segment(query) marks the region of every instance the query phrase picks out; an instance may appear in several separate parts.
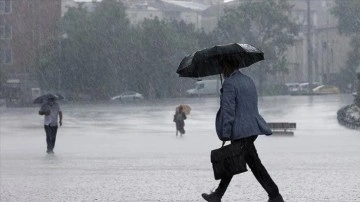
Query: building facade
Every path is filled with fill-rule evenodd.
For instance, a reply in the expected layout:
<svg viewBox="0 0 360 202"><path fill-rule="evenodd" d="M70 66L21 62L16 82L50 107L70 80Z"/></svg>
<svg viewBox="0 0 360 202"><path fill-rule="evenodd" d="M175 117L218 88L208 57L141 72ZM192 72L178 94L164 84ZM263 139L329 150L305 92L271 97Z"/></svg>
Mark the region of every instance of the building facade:
<svg viewBox="0 0 360 202"><path fill-rule="evenodd" d="M336 75L346 66L347 55L350 48L349 44L350 40L349 38L340 34L337 27L338 23L336 18L331 14L331 10L335 4L335 0L328 0L310 1L310 18L311 25L309 30L308 28L307 12L307 0L293 0L289 1L294 5L293 12L294 19L300 24L300 33L294 45L288 49L287 55L289 74L283 78L285 78L284 82L318 82L322 84L332 84L336 82ZM310 44L308 44L307 39L308 29L310 40ZM311 55L308 60L309 45L310 49Z"/></svg>
<svg viewBox="0 0 360 202"><path fill-rule="evenodd" d="M31 98L31 88L38 88L34 78L34 70L33 63L39 51L40 46L46 43L47 40L58 37L57 26L61 17L61 0L0 0L0 64L2 79L1 92L5 92L6 82L9 81L7 85L18 89L19 93L15 93L17 98L23 100L27 98Z"/></svg>
<svg viewBox="0 0 360 202"><path fill-rule="evenodd" d="M203 13L206 10L211 6L209 5L195 2L187 1L161 0L158 1L142 1L126 2L125 5L127 7L126 12L128 17L131 24L136 25L140 23L145 19L154 19L155 17L161 20L181 20L189 24L193 24L197 30L204 29L208 30L206 26L203 25L204 20Z"/></svg>

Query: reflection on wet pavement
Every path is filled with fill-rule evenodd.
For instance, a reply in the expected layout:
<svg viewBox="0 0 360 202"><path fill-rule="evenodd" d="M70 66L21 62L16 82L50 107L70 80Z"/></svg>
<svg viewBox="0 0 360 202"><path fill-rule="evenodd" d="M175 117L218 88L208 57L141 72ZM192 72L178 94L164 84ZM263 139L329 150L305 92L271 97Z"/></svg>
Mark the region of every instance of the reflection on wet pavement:
<svg viewBox="0 0 360 202"><path fill-rule="evenodd" d="M0 109L0 146L0 169L1 201L202 201L200 194L214 188L218 182L213 179L211 164L209 160L211 150L221 145L214 131L214 121L219 102L219 98L165 99L164 100L134 104L110 104L62 105L64 116L63 126L59 129L54 155L46 155L45 136L42 125L42 117L37 115L38 108ZM256 143L260 157L280 189L286 201L296 202L308 201L360 201L360 132L347 129L337 123L336 112L339 108L352 102L352 95L329 96L297 96L263 97L259 99L260 112L268 122L286 121L298 123L294 137L286 138L280 136L258 138ZM224 197L224 201L267 201L267 196L250 172L235 176ZM175 108L178 104L188 104L193 108L185 123L186 135L182 138L175 136L175 126L172 120Z"/></svg>

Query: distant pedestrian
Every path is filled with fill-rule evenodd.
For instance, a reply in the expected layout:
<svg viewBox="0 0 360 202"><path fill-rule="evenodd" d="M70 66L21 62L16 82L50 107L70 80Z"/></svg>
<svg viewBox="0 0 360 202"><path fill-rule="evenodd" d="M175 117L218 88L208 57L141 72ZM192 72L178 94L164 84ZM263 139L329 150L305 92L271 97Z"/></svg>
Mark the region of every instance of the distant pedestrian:
<svg viewBox="0 0 360 202"><path fill-rule="evenodd" d="M62 126L62 119L63 117L62 112L59 105L56 101L56 97L51 97L47 99L47 100L41 107L39 111L39 115L44 115L44 127L46 134L47 149L47 153L50 154L54 153L53 150L55 146L56 137L57 133L58 125Z"/></svg>
<svg viewBox="0 0 360 202"><path fill-rule="evenodd" d="M180 107L176 108L176 112L175 112L173 121L175 122L176 126L176 136L178 136L178 132L180 132L180 136L181 136L186 133L185 132L184 128L185 124L184 120L187 118L184 111L183 110L183 106L178 106Z"/></svg>
<svg viewBox="0 0 360 202"><path fill-rule="evenodd" d="M270 176L260 160L255 147L254 142L260 134L271 135L272 131L259 113L258 108L258 98L256 88L254 82L250 77L243 74L237 69L238 65L234 60L232 65L220 64L223 69L223 74L225 78L221 92L221 97L220 108L216 117L216 129L218 137L222 141L231 141L231 143L240 143L237 145L244 145L245 159L253 174L268 194L269 198L268 202L282 202L284 201L277 186ZM209 194L203 193L202 196L206 201L220 202L233 176L222 178L217 189L213 192Z"/></svg>

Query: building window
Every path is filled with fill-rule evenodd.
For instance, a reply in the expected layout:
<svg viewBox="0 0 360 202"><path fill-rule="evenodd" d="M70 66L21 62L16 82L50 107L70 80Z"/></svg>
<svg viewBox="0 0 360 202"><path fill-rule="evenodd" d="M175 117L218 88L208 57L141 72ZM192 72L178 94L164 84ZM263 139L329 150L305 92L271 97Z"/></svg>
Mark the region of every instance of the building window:
<svg viewBox="0 0 360 202"><path fill-rule="evenodd" d="M12 37L12 26L10 25L0 25L0 39L11 39Z"/></svg>
<svg viewBox="0 0 360 202"><path fill-rule="evenodd" d="M11 11L11 0L0 0L0 13L10 13Z"/></svg>
<svg viewBox="0 0 360 202"><path fill-rule="evenodd" d="M7 64L12 64L12 52L11 48L3 48L1 49L0 50L0 63Z"/></svg>

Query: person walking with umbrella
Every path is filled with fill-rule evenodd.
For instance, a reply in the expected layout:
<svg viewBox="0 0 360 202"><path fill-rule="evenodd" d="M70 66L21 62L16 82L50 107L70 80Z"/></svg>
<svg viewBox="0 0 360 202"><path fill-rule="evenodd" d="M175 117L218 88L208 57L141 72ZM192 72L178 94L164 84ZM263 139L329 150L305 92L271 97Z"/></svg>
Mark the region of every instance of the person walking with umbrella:
<svg viewBox="0 0 360 202"><path fill-rule="evenodd" d="M184 58L180 64L177 72L180 76L187 77L200 77L213 75L222 73L225 78L221 91L221 97L220 108L216 116L216 131L218 136L221 141L230 141L244 150L245 161L258 181L266 191L269 197L268 202L284 202L277 186L270 176L260 160L254 142L258 136L263 134L267 135L271 135L272 131L259 113L258 108L258 99L256 87L253 80L248 76L240 72L239 68L247 67L254 63L264 59L263 53L259 50L251 45L234 43L232 44L217 46L196 52ZM215 191L208 194L203 192L202 197L207 201L216 202L220 202L232 178L231 174L227 177L223 177Z"/></svg>
<svg viewBox="0 0 360 202"><path fill-rule="evenodd" d="M58 125L62 126L62 121L63 115L59 105L56 101L56 97L54 96L48 96L47 99L39 111L39 115L43 115L44 117L44 127L46 135L47 149L47 153L50 154L54 153L53 150L55 146L56 137L57 133Z"/></svg>
<svg viewBox="0 0 360 202"><path fill-rule="evenodd" d="M175 122L176 126L176 136L178 136L178 132L180 132L180 136L183 136L181 135L185 134L184 125L185 127L185 121L183 121L187 118L185 112L184 113L184 108L181 104L180 106L176 108L176 112L175 112L173 121Z"/></svg>
<svg viewBox="0 0 360 202"><path fill-rule="evenodd" d="M268 202L283 202L283 199L279 192L278 188L259 159L254 143L254 142L260 134L271 135L272 131L259 113L257 104L258 100L256 88L252 79L238 70L238 65L235 60L231 66L231 62L224 63L220 60L220 64L223 68L223 74L225 78L222 89L221 101L220 108L216 117L216 129L219 139L223 141L231 141L231 143L239 143L244 146L245 160L256 178L268 194L269 198ZM202 196L206 201L220 201L226 190L233 176L221 179L218 187L215 192L209 194L203 193Z"/></svg>

